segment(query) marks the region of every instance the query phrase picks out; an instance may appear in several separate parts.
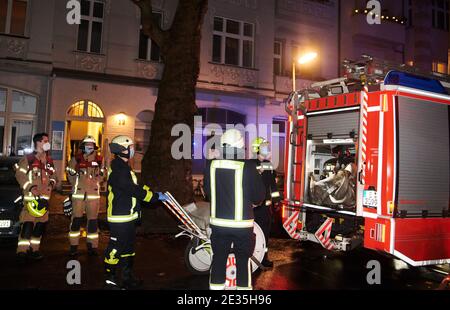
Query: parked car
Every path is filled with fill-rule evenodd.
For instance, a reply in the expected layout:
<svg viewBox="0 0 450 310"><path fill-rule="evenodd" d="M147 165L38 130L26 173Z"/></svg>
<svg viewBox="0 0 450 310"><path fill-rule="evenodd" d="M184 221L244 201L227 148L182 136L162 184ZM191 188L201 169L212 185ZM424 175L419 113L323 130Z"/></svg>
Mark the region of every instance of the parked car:
<svg viewBox="0 0 450 310"><path fill-rule="evenodd" d="M17 238L19 234L20 230L19 216L21 211L22 205L21 201L15 202L22 194L20 187L15 178L15 172L14 165L20 161L20 157L0 157L0 239L11 238Z"/></svg>

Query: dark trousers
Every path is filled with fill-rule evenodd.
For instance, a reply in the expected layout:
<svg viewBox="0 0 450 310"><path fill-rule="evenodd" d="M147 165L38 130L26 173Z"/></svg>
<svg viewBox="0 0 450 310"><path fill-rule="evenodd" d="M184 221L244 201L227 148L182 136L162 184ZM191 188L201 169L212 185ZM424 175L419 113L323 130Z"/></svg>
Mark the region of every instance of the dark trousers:
<svg viewBox="0 0 450 310"><path fill-rule="evenodd" d="M115 266L119 263L122 258L128 257L135 256L134 247L136 235L136 225L135 221L125 223L109 223L110 231L110 238L109 243L105 252L105 263L111 266Z"/></svg>
<svg viewBox="0 0 450 310"><path fill-rule="evenodd" d="M232 252L234 253L236 261L236 283L238 289L252 289L251 276L251 263L250 258L253 254L255 243L255 236L253 232L253 228L228 228L218 227L211 225L212 232L211 237L211 243L213 255L210 278L210 289L223 289L226 281L226 268L228 256ZM231 247L233 243L233 250Z"/></svg>
<svg viewBox="0 0 450 310"><path fill-rule="evenodd" d="M268 244L270 235L272 218L270 207L264 205L254 208L255 223L256 222L261 228L265 237L266 245L267 250L268 248Z"/></svg>

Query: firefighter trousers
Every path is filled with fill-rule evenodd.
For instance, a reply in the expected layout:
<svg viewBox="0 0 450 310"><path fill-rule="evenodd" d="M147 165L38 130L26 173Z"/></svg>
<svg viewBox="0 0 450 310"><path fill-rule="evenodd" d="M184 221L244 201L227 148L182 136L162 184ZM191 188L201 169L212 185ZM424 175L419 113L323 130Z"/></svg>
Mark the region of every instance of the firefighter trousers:
<svg viewBox="0 0 450 310"><path fill-rule="evenodd" d="M87 222L87 243L91 244L92 248L97 248L99 235L98 234L98 215L100 204L100 198L94 199L89 199L87 195L83 198L72 198L72 202L73 210L70 227L69 239L72 246L79 246L80 233L81 225L83 221L84 212L86 212Z"/></svg>
<svg viewBox="0 0 450 310"><path fill-rule="evenodd" d="M250 257L253 255L255 244L255 236L252 228L230 228L218 227L211 225L212 232L211 237L211 244L213 255L210 273L210 290L222 290L225 288L226 280L226 270L228 257L230 253L234 253L236 261L236 284L238 290L252 290L252 277L251 279L252 270Z"/></svg>
<svg viewBox="0 0 450 310"><path fill-rule="evenodd" d="M114 269L124 258L129 257L134 257L135 255L134 247L136 236L136 221L124 223L109 223L110 231L110 238L109 243L105 252L105 261L106 268Z"/></svg>
<svg viewBox="0 0 450 310"><path fill-rule="evenodd" d="M266 244L266 254L267 254L269 238L270 236L272 217L271 211L269 206L263 205L260 206L253 209L254 210L255 222L259 225L263 232L265 238Z"/></svg>
<svg viewBox="0 0 450 310"><path fill-rule="evenodd" d="M38 251L40 247L41 239L45 229L45 226L48 221L48 211L43 217L35 217L30 214L25 205L20 213L21 230L18 241L17 253L23 253L27 252L30 248L34 251Z"/></svg>

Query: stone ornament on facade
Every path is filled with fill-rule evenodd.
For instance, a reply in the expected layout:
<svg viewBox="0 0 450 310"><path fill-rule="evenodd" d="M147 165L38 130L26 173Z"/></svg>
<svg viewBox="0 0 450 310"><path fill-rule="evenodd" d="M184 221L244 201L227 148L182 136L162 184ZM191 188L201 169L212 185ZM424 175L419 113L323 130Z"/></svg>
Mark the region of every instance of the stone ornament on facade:
<svg viewBox="0 0 450 310"><path fill-rule="evenodd" d="M145 61L137 61L137 72L140 77L148 79L157 79L159 76L160 71L157 65L153 63Z"/></svg>
<svg viewBox="0 0 450 310"><path fill-rule="evenodd" d="M102 72L104 69L104 56L100 56L88 54L86 55L82 54L79 54L75 55L76 68L87 71L96 72Z"/></svg>
<svg viewBox="0 0 450 310"><path fill-rule="evenodd" d="M1 57L5 57L24 58L27 43L27 39L8 37L1 37L0 40L0 53Z"/></svg>
<svg viewBox="0 0 450 310"><path fill-rule="evenodd" d="M256 72L253 70L244 69L218 65L212 65L210 70L213 78L213 82L218 82L226 84L232 84L242 86L251 86L256 87L257 77Z"/></svg>

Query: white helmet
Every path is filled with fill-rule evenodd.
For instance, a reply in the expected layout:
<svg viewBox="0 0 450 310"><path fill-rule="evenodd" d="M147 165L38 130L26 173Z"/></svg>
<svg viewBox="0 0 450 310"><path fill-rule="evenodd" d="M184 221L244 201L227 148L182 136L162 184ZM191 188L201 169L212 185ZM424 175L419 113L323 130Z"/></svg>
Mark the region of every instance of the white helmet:
<svg viewBox="0 0 450 310"><path fill-rule="evenodd" d="M241 132L239 130L235 129L228 129L222 136L220 142L222 146L227 145L225 146L232 147L242 149L243 149L245 145L243 136Z"/></svg>
<svg viewBox="0 0 450 310"><path fill-rule="evenodd" d="M92 143L96 144L96 141L94 137L90 135L88 135L84 137L81 143L83 144L86 143Z"/></svg>
<svg viewBox="0 0 450 310"><path fill-rule="evenodd" d="M116 154L120 154L125 151L129 149L130 146L134 144L133 140L130 137L122 135L116 137L112 139L111 143L109 144L111 153Z"/></svg>

